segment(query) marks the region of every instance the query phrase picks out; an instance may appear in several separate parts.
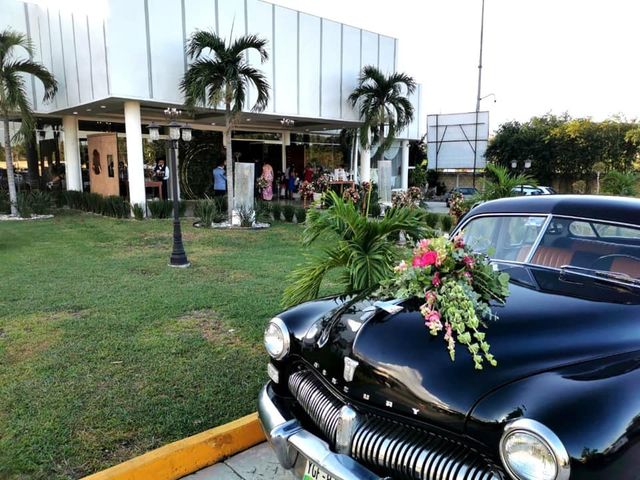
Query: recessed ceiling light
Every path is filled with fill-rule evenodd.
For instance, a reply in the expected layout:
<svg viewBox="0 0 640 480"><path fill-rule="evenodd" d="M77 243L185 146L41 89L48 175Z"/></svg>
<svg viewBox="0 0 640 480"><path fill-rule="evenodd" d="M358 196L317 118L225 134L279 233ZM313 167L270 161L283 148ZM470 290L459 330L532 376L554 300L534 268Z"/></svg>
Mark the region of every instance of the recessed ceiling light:
<svg viewBox="0 0 640 480"><path fill-rule="evenodd" d="M100 105L101 110L102 109L106 109L106 105Z"/></svg>
<svg viewBox="0 0 640 480"><path fill-rule="evenodd" d="M249 118L247 118L246 121L249 122L252 120Z"/></svg>
<svg viewBox="0 0 640 480"><path fill-rule="evenodd" d="M217 124L215 122L211 122L211 125L214 126Z"/></svg>
<svg viewBox="0 0 640 480"><path fill-rule="evenodd" d="M91 108L87 108L86 111L89 112L91 111Z"/></svg>
<svg viewBox="0 0 640 480"><path fill-rule="evenodd" d="M76 111L74 111L73 114L76 115L79 113Z"/></svg>
<svg viewBox="0 0 640 480"><path fill-rule="evenodd" d="M310 129L306 129L304 130L308 132L309 130Z"/></svg>

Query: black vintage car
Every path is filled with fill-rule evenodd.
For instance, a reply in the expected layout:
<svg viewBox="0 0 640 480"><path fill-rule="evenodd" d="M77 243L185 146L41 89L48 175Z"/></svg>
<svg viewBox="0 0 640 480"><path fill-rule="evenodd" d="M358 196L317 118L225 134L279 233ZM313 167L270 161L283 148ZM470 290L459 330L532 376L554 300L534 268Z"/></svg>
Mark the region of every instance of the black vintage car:
<svg viewBox="0 0 640 480"><path fill-rule="evenodd" d="M302 304L272 319L265 332L265 344L271 358L268 368L270 379L259 397L259 417L282 466L294 469L303 479L400 479L459 480L500 479L533 480L640 479L640 200L582 196L548 196L507 199L484 203L471 211L456 228L474 248L489 255L498 268L510 274L510 295L505 304L492 307L500 319L490 324L486 334L499 365L478 371L464 358L451 361L440 339L430 336L417 309L421 301L377 302L373 300L328 298Z"/></svg>

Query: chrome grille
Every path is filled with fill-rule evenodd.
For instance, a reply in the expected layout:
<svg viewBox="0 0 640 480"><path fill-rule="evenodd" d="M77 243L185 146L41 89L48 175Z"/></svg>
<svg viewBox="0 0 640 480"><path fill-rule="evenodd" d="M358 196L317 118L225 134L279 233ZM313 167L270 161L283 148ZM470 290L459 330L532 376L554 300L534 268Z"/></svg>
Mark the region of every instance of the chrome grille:
<svg viewBox="0 0 640 480"><path fill-rule="evenodd" d="M290 375L288 384L291 392L314 423L325 435L330 440L331 446L335 444L336 433L340 410L343 405L341 402L327 392L321 382L317 379L308 371L300 371Z"/></svg>
<svg viewBox="0 0 640 480"><path fill-rule="evenodd" d="M436 434L385 418L370 414L361 414L361 422L354 434L351 449L351 456L365 464L385 471L395 479L426 480L500 480L505 477L498 468L474 449L455 441ZM289 389L314 424L323 432L331 445L335 446L336 432L341 408L344 404L334 396L326 386L308 370L300 370L289 377Z"/></svg>

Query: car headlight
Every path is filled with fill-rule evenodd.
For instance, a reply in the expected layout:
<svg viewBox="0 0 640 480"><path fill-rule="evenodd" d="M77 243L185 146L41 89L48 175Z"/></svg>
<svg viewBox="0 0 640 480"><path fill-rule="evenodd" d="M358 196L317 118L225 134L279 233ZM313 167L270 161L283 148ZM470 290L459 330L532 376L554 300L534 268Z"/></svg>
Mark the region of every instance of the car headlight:
<svg viewBox="0 0 640 480"><path fill-rule="evenodd" d="M276 360L281 360L289 353L290 347L290 337L289 332L285 324L281 319L276 317L270 321L265 330L264 335L264 345L269 355Z"/></svg>
<svg viewBox="0 0 640 480"><path fill-rule="evenodd" d="M565 448L557 436L549 429L539 422L529 419L519 419L507 424L500 442L500 455L503 463L512 478L516 480L565 480L569 478L570 470L569 457Z"/></svg>

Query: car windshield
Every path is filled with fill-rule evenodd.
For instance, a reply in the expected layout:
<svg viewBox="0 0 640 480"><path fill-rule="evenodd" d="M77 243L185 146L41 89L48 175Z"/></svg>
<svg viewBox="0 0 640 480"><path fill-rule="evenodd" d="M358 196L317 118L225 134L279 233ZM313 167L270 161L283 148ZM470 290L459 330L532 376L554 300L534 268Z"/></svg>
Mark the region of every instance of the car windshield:
<svg viewBox="0 0 640 480"><path fill-rule="evenodd" d="M552 216L544 229L546 216L528 215L484 216L471 219L464 227L463 234L466 242L475 250L486 254L494 260L528 263L553 268L574 267L574 271L610 272L615 275L604 275L603 278L617 278L640 279L640 226L622 225L600 221Z"/></svg>
<svg viewBox="0 0 640 480"><path fill-rule="evenodd" d="M474 188L459 188L458 191L464 195L473 195L477 193L477 190Z"/></svg>

